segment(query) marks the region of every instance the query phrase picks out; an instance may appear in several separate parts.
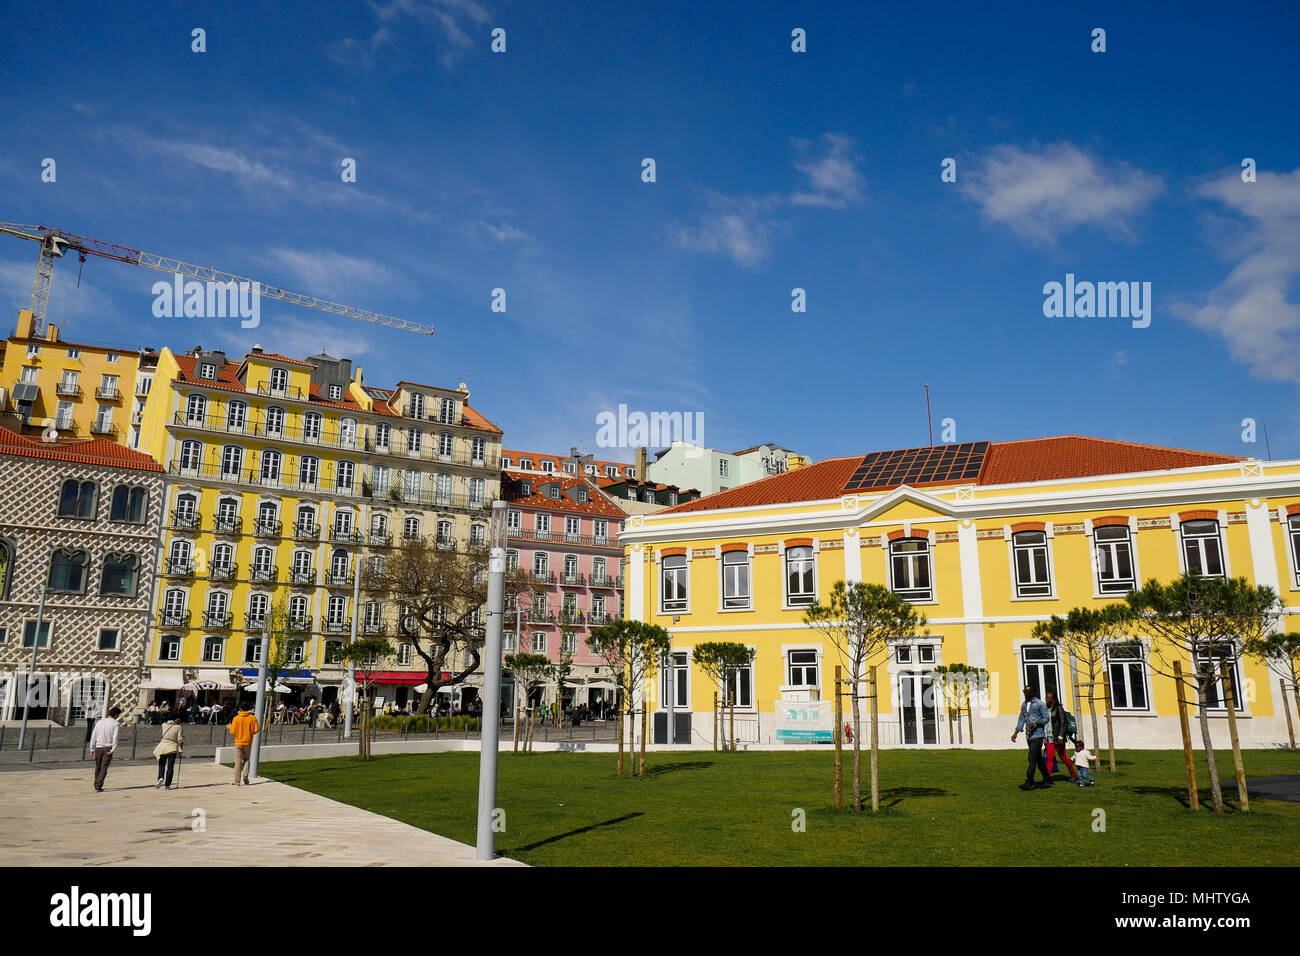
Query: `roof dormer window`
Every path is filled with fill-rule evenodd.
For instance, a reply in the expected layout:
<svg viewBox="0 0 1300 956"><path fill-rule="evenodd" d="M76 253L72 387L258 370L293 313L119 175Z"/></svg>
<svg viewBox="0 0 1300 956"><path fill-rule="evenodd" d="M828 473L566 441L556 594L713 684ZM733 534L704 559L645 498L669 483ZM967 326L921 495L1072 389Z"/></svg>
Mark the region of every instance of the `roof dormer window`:
<svg viewBox="0 0 1300 956"><path fill-rule="evenodd" d="M541 470L548 474L553 473L555 462L548 460L543 460L541 463Z"/></svg>
<svg viewBox="0 0 1300 956"><path fill-rule="evenodd" d="M574 497L577 502L588 502L588 496L587 489L582 487L574 489Z"/></svg>
<svg viewBox="0 0 1300 956"><path fill-rule="evenodd" d="M211 380L216 378L216 368L214 364L210 363L203 363L200 368L200 378Z"/></svg>
<svg viewBox="0 0 1300 956"><path fill-rule="evenodd" d="M561 498L561 486L557 483L552 483L547 486L547 492L551 498L557 500Z"/></svg>
<svg viewBox="0 0 1300 956"><path fill-rule="evenodd" d="M338 385L329 385L329 398L332 400L342 400L342 387Z"/></svg>
<svg viewBox="0 0 1300 956"><path fill-rule="evenodd" d="M527 497L532 495L532 483L529 481L521 481L519 487L521 496Z"/></svg>

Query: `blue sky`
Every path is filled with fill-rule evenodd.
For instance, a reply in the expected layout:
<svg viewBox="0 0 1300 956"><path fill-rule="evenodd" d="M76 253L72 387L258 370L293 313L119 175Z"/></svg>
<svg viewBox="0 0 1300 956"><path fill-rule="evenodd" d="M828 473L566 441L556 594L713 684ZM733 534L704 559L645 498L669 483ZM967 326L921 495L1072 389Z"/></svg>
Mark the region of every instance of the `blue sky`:
<svg viewBox="0 0 1300 956"><path fill-rule="evenodd" d="M704 413L704 441L729 450L773 440L818 458L927 443L923 382L931 383L936 440L947 417L962 441L1076 433L1265 457L1264 443L1242 444L1242 419L1267 422L1273 457L1300 457L1300 130L1299 14L1291 4L1052 4L931 4L895 10L857 4L647 5L384 0L369 4L201 4L129 18L108 5L60 4L0 35L3 220L53 226L437 326L431 339L267 301L256 331L219 319L154 319L151 271L99 260L57 266L49 313L73 339L141 345L342 353L360 362L370 383L468 381L473 403L505 429L507 447L594 449L597 414L616 408ZM1077 279L1152 283L1152 321L1043 317L1043 283ZM0 236L0 310L10 316L29 301L35 246ZM957 183L940 182L943 158L957 160ZM791 289L806 289L807 313L791 312ZM357 182L341 182L342 158L357 160ZM206 53L190 52L193 28L206 29ZM492 289L506 289L507 312L490 311ZM641 182L642 158L655 158L657 182ZM1241 182L1242 158L1257 161L1257 181ZM56 182L40 181L43 158L57 160ZM807 53L791 51L792 29L806 30ZM1093 28L1106 29L1106 53L1091 52ZM495 27L506 30L506 53L490 52Z"/></svg>

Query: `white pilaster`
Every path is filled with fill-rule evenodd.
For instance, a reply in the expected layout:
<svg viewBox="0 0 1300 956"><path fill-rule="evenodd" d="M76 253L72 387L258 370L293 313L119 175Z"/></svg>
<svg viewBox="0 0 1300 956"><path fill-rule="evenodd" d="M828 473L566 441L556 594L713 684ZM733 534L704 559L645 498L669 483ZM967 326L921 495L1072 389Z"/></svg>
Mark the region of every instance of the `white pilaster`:
<svg viewBox="0 0 1300 956"><path fill-rule="evenodd" d="M957 529L964 618L983 618L982 594L975 523L968 518L958 522ZM983 668L987 667L982 623L966 623L965 630L968 665Z"/></svg>

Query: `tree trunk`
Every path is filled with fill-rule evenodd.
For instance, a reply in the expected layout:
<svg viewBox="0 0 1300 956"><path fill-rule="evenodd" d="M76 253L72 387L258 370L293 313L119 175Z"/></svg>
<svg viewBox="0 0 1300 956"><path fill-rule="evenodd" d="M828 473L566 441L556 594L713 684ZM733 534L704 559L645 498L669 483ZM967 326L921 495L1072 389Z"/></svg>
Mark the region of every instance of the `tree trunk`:
<svg viewBox="0 0 1300 956"><path fill-rule="evenodd" d="M623 726L623 716L621 707L616 707L617 736L618 740L618 753L617 764L618 774L621 778L624 773L624 749Z"/></svg>
<svg viewBox="0 0 1300 956"><path fill-rule="evenodd" d="M518 752L520 735L520 725L521 715L520 702L516 693L516 700L515 698L516 707L514 715L513 728L513 748L514 752Z"/></svg>
<svg viewBox="0 0 1300 956"><path fill-rule="evenodd" d="M735 695L733 690L729 698L730 706L730 732L729 736L730 750L736 751L735 716Z"/></svg>
<svg viewBox="0 0 1300 956"><path fill-rule="evenodd" d="M1297 720L1300 720L1300 681L1293 678L1292 685L1293 696L1296 706L1296 714Z"/></svg>
<svg viewBox="0 0 1300 956"><path fill-rule="evenodd" d="M856 672L853 676L853 683L851 700L853 721L853 802L854 810L860 812L862 808L861 787L861 751L860 746L861 738L860 703L860 674Z"/></svg>
<svg viewBox="0 0 1300 956"><path fill-rule="evenodd" d="M876 667L872 666L870 670L870 708L871 730L871 756L870 760L871 780L871 800L873 812L878 812L879 808L878 751L878 687L876 675Z"/></svg>
<svg viewBox="0 0 1300 956"><path fill-rule="evenodd" d="M1197 684L1198 720L1201 729L1211 787L1212 803L1215 813L1221 814L1225 812L1216 759L1211 738L1208 720L1205 682L1206 676L1203 672L1198 674Z"/></svg>
<svg viewBox="0 0 1300 956"><path fill-rule="evenodd" d="M1173 667L1180 721L1180 727L1185 759L1186 772L1188 784L1189 808L1194 811L1199 809L1199 797L1197 787L1196 776L1185 694L1185 687L1180 662L1174 660Z"/></svg>
<svg viewBox="0 0 1300 956"><path fill-rule="evenodd" d="M1089 670L1088 701L1091 723L1091 744L1100 754L1100 742L1097 710L1095 705L1096 671L1095 661L1090 661ZM1099 766L1100 762L1098 760L1093 766Z"/></svg>
<svg viewBox="0 0 1300 956"><path fill-rule="evenodd" d="M1111 773L1116 773L1116 759L1114 749L1109 673L1108 669L1103 672L1103 679L1105 718L1107 734L1107 747L1109 762L1109 769Z"/></svg>
<svg viewBox="0 0 1300 956"><path fill-rule="evenodd" d="M533 748L535 721L535 709L530 707L528 713L528 726L527 751L531 753Z"/></svg>
<svg viewBox="0 0 1300 956"><path fill-rule="evenodd" d="M639 775L644 777L645 773L646 740L648 725L648 711L644 691L641 702L642 714L640 758L640 766Z"/></svg>
<svg viewBox="0 0 1300 956"><path fill-rule="evenodd" d="M1284 678L1279 678L1280 698L1286 717L1291 750L1296 750L1296 743L1293 726L1291 713L1286 694L1286 686Z"/></svg>
<svg viewBox="0 0 1300 956"><path fill-rule="evenodd" d="M718 749L719 729L719 699L718 694L715 690L713 697L712 718L713 716L713 749L716 753Z"/></svg>
<svg viewBox="0 0 1300 956"><path fill-rule="evenodd" d="M842 795L843 775L842 730L843 722L842 699L842 669L840 664L835 666L835 693L833 741L835 750L834 799L836 809L842 809L843 803Z"/></svg>
<svg viewBox="0 0 1300 956"><path fill-rule="evenodd" d="M1240 748L1235 715L1238 691L1232 678L1228 664L1221 664L1221 677L1225 691L1229 730L1240 805L1243 812L1249 812L1249 800Z"/></svg>

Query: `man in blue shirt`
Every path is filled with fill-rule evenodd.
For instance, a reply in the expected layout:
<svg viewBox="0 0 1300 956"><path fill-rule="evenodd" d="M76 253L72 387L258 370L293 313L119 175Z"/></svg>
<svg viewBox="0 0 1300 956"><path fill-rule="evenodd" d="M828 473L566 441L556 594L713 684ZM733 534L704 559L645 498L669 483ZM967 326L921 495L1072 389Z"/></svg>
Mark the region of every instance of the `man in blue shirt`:
<svg viewBox="0 0 1300 956"><path fill-rule="evenodd" d="M1046 728L1050 722L1050 714L1046 706L1037 696L1032 686L1026 685L1023 690L1024 700L1015 731L1011 736L1013 744L1022 730L1027 733L1028 755L1028 764L1026 780L1018 789L1029 790L1034 789L1034 776L1036 767L1041 773L1043 780L1039 787L1053 787L1043 754L1046 735Z"/></svg>

